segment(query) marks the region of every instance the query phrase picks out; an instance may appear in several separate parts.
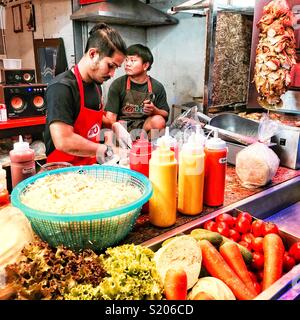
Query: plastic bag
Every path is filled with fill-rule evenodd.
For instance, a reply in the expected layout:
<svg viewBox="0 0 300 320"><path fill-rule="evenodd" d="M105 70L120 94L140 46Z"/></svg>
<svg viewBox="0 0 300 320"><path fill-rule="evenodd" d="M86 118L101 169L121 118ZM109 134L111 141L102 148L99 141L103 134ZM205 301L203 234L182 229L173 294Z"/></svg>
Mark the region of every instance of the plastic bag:
<svg viewBox="0 0 300 320"><path fill-rule="evenodd" d="M275 135L279 130L279 123L275 121L270 119L267 114L263 114L260 120L259 126L258 129L258 138L259 142L266 143L267 143L270 141L271 137Z"/></svg>
<svg viewBox="0 0 300 320"><path fill-rule="evenodd" d="M193 107L192 107L178 116L171 124L169 128L170 136L174 137L177 141L179 148L179 150L183 143L187 141L192 132L196 132L196 130L197 126L201 126L201 122L200 122L197 114L198 110L199 112L197 104Z"/></svg>
<svg viewBox="0 0 300 320"><path fill-rule="evenodd" d="M242 185L247 188L257 188L265 185L273 179L279 167L280 160L274 151L270 149L267 145L271 137L277 133L279 126L276 122L269 119L267 115L264 115L260 121L258 132L259 141L245 148L238 153L236 159L236 173L240 180Z"/></svg>

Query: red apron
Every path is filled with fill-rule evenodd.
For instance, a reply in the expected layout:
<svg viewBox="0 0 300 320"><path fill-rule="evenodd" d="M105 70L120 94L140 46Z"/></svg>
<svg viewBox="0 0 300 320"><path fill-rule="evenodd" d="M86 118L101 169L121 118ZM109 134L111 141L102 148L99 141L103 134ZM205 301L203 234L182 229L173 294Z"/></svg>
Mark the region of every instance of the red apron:
<svg viewBox="0 0 300 320"><path fill-rule="evenodd" d="M100 92L98 86L96 86L100 101L99 106L99 110L94 110L86 108L84 102L84 91L82 79L77 64L74 69L74 73L76 78L79 89L80 101L80 109L79 114L74 124L74 133L75 133L87 139L96 143L99 143L100 139L100 131L102 123L103 109L103 105ZM97 163L96 157L85 157L75 156L55 149L55 150L48 155L47 159L47 163L52 162L68 162L74 165L88 165Z"/></svg>

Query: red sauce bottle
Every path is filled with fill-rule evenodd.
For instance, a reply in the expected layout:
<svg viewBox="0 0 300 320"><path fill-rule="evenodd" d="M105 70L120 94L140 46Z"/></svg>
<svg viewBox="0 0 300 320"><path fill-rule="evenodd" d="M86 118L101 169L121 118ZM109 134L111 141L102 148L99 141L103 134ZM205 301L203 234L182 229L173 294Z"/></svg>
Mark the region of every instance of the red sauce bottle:
<svg viewBox="0 0 300 320"><path fill-rule="evenodd" d="M11 169L12 187L15 187L18 183L27 178L35 174L36 173L35 164L35 155L34 150L30 148L28 142L23 142L22 136L19 136L19 142L14 143L13 148L9 153L11 162Z"/></svg>
<svg viewBox="0 0 300 320"><path fill-rule="evenodd" d="M129 154L130 168L131 169L143 174L147 177L149 177L149 161L151 157L152 149L152 145L142 134L140 138L141 139L136 140L133 144ZM142 207L142 212L148 212L148 202Z"/></svg>
<svg viewBox="0 0 300 320"><path fill-rule="evenodd" d="M205 168L204 191L204 204L208 206L221 206L224 202L225 184L227 161L227 156L228 150L226 146L226 142L219 138L218 137L218 132L217 129L214 133L214 137L206 141L204 152L205 152Z"/></svg>
<svg viewBox="0 0 300 320"><path fill-rule="evenodd" d="M146 139L141 135L140 139L136 140L133 144L129 154L130 168L131 169L141 173L148 177L149 177L149 161L151 156L152 148L152 144Z"/></svg>

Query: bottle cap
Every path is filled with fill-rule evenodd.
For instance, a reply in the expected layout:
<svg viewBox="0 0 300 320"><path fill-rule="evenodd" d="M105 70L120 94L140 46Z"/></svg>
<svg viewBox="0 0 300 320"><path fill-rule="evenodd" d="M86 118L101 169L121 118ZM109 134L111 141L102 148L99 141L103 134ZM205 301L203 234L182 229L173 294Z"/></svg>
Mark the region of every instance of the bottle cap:
<svg viewBox="0 0 300 320"><path fill-rule="evenodd" d="M28 142L24 142L23 139L21 135L19 135L19 141L15 143L14 142L13 149L15 151L19 151L17 152L25 151L31 149L29 148L29 144Z"/></svg>
<svg viewBox="0 0 300 320"><path fill-rule="evenodd" d="M168 139L165 139L165 136L158 138L156 143L157 147L164 149L170 149L170 144Z"/></svg>
<svg viewBox="0 0 300 320"><path fill-rule="evenodd" d="M162 138L166 141L169 147L173 147L177 145L177 140L171 136L170 136L169 132L169 128L168 125L165 129L165 133L164 136L160 137Z"/></svg>
<svg viewBox="0 0 300 320"><path fill-rule="evenodd" d="M196 131L196 133L194 132L191 134L188 140L188 142L184 143L182 147L182 151L191 154L202 154L203 152L204 140L199 133L199 132Z"/></svg>
<svg viewBox="0 0 300 320"><path fill-rule="evenodd" d="M164 135L163 137L157 139L157 144L158 148L154 151L152 152L151 159L153 159L160 163L167 163L176 161L175 156L175 152L170 149L170 145L168 139L165 139Z"/></svg>
<svg viewBox="0 0 300 320"><path fill-rule="evenodd" d="M207 140L205 144L205 147L209 149L213 149L218 150L226 148L226 142L218 137L218 131L216 128L214 131L214 137Z"/></svg>

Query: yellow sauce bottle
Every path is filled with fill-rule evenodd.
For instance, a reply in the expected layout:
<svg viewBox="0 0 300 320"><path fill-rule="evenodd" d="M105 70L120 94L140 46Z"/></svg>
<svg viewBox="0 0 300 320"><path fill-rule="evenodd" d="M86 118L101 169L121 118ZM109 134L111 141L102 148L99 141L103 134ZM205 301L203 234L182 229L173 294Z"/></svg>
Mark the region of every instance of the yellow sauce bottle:
<svg viewBox="0 0 300 320"><path fill-rule="evenodd" d="M179 166L178 189L178 211L184 214L191 215L198 215L203 209L203 202L204 180L205 172L204 168L205 160L205 155L203 145L203 139L196 135L200 133L192 133L187 143L183 144L179 157Z"/></svg>
<svg viewBox="0 0 300 320"><path fill-rule="evenodd" d="M153 189L153 194L149 201L149 215L150 223L158 227L169 227L176 223L177 201L176 197L177 189L177 163L174 151L171 150L167 140L163 137L158 139L157 144L157 149L153 151L149 163L149 178L152 183Z"/></svg>

